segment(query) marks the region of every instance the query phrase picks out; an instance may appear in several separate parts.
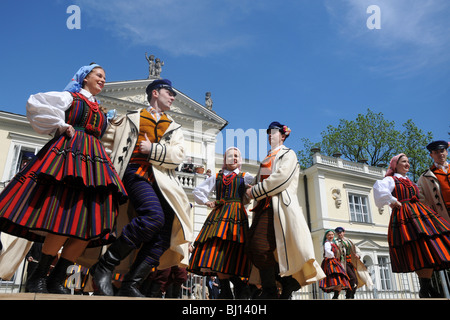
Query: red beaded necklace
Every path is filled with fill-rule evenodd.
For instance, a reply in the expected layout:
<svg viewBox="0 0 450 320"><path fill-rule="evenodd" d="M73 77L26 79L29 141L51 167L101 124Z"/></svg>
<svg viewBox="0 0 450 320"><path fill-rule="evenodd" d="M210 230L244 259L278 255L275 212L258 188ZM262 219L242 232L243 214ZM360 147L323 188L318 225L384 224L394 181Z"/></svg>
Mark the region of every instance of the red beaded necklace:
<svg viewBox="0 0 450 320"><path fill-rule="evenodd" d="M237 174L234 172L232 172L232 173L225 176L223 173L223 177L222 180L224 185L230 185L234 178Z"/></svg>
<svg viewBox="0 0 450 320"><path fill-rule="evenodd" d="M98 102L94 102L90 101L83 95L79 93L77 93L77 96L87 103L90 108L93 112L98 112L99 108Z"/></svg>

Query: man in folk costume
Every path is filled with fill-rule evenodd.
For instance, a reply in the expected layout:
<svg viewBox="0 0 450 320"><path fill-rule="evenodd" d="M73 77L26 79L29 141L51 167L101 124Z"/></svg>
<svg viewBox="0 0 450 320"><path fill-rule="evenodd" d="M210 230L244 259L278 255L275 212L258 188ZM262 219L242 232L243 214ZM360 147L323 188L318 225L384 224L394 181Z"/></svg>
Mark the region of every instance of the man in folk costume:
<svg viewBox="0 0 450 320"><path fill-rule="evenodd" d="M417 184L420 192L419 196L419 200L432 208L436 212L450 223L450 174L449 165L447 160L450 143L446 141L440 140L431 142L427 147L434 162L432 166L428 169L420 176Z"/></svg>
<svg viewBox="0 0 450 320"><path fill-rule="evenodd" d="M262 293L260 298L277 298L277 292L276 279L278 278L282 286L282 291L280 298L288 299L293 291L298 290L301 285L306 285L326 277L323 271L315 258L312 238L297 198L297 190L299 174L299 166L296 154L293 150L284 146L284 142L290 133L290 128L277 122L272 122L267 130L271 150L266 158L262 162L256 178L256 184L247 190L248 197L256 200L249 235L247 250L253 266L249 282L262 285Z"/></svg>
<svg viewBox="0 0 450 320"><path fill-rule="evenodd" d="M106 148L112 150L111 159L127 190L136 216L124 227L120 236L107 250L92 269L94 287L100 295L114 295L111 279L114 269L135 249L140 249L117 294L124 296L144 296L138 288L156 266L162 269L176 265L188 266L188 245L192 237L192 228L190 220L190 204L182 186L175 175L175 170L185 157L184 140L182 129L165 111L169 111L176 94L169 79L158 79L149 84L146 90L150 107L130 112L116 121L104 142Z"/></svg>
<svg viewBox="0 0 450 320"><path fill-rule="evenodd" d="M354 299L355 294L357 289L367 283L369 276L361 274L367 270L363 263L360 260L360 256L361 254L359 248L349 239L345 237L345 229L341 227L337 227L335 231L338 236L334 241L338 246L342 255L342 256L338 258L346 271L350 281L351 288L348 289L346 293L346 299Z"/></svg>

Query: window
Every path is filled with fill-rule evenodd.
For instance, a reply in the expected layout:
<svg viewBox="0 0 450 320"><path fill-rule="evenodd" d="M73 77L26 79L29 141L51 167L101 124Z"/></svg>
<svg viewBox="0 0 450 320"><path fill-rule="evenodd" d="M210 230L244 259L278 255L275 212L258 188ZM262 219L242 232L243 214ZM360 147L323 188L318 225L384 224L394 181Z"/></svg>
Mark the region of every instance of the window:
<svg viewBox="0 0 450 320"><path fill-rule="evenodd" d="M367 196L354 194L350 194L348 195L349 199L350 219L355 222L370 223L370 216L368 206L368 201Z"/></svg>
<svg viewBox="0 0 450 320"><path fill-rule="evenodd" d="M380 280L381 290L392 290L391 274L390 270L390 266L388 257L384 256L379 256L378 258L379 270Z"/></svg>
<svg viewBox="0 0 450 320"><path fill-rule="evenodd" d="M9 137L11 140L11 144L9 149L7 152L7 157L4 169L3 175L0 180L5 183L13 178L15 174L23 168L36 154L48 140L40 138L30 137L15 133L9 133L8 139Z"/></svg>

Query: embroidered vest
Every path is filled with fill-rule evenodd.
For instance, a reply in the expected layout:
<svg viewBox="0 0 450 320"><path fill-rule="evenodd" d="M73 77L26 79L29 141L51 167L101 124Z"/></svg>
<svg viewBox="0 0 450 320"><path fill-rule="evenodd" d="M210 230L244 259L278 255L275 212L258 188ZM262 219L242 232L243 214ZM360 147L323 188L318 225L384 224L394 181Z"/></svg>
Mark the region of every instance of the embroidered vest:
<svg viewBox="0 0 450 320"><path fill-rule="evenodd" d="M443 170L439 169L432 169L433 172L437 178L439 182L440 187L442 196L444 201L447 208L450 208L450 173L446 174Z"/></svg>
<svg viewBox="0 0 450 320"><path fill-rule="evenodd" d="M146 134L151 143L158 143L170 125L172 121L168 119L167 115L163 114L159 120L160 121L156 121L154 117L146 109L142 109L140 116L139 133L137 141L132 155L130 159L130 163L139 164L140 166L136 174L143 176L148 172L151 165L148 161L148 154L142 154L139 150L140 143L146 139L145 136ZM151 180L151 177L148 178Z"/></svg>

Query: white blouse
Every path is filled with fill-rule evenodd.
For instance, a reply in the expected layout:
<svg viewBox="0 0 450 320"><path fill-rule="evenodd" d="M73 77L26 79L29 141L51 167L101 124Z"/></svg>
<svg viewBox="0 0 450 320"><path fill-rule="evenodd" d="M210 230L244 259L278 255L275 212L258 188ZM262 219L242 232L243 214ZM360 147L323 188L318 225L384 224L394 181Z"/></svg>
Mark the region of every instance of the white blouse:
<svg viewBox="0 0 450 320"><path fill-rule="evenodd" d="M325 257L328 258L333 258L335 257L333 251L332 252L332 247L330 241L326 241L324 245L324 249Z"/></svg>
<svg viewBox="0 0 450 320"><path fill-rule="evenodd" d="M374 194L374 198L376 206L380 208L386 205L389 205L398 200L391 194L395 187L395 183L393 177L388 176L381 180L377 180L373 186ZM397 173L395 173L394 176L401 178L409 179L408 177Z"/></svg>
<svg viewBox="0 0 450 320"><path fill-rule="evenodd" d="M69 109L73 101L73 98L70 92L66 91L61 92L51 91L53 92L39 93L30 96L27 102L26 107L27 112L26 114L31 125L36 132L40 134L49 134L53 135L58 129L61 133L70 126L65 121L65 111ZM89 92L87 90L81 89L80 93L84 95L89 101L95 102L96 100L94 96Z"/></svg>
<svg viewBox="0 0 450 320"><path fill-rule="evenodd" d="M209 201L208 196L211 192L215 190L216 182L216 175L211 175L197 187L193 191L194 200L198 204L205 204ZM246 185L253 184L254 182L254 178L251 174L247 173L244 176L244 181ZM222 174L227 175L233 172L225 169L224 169ZM240 170L238 168L232 171L239 175Z"/></svg>

